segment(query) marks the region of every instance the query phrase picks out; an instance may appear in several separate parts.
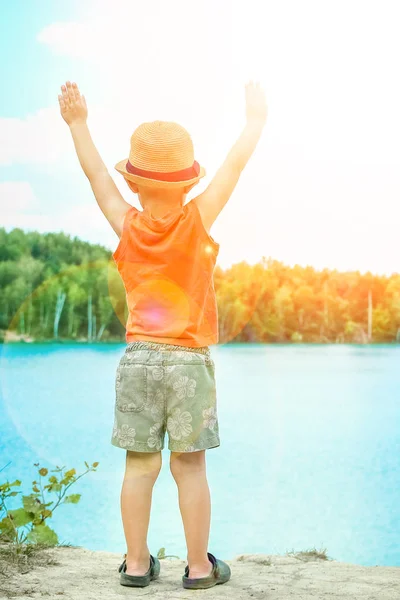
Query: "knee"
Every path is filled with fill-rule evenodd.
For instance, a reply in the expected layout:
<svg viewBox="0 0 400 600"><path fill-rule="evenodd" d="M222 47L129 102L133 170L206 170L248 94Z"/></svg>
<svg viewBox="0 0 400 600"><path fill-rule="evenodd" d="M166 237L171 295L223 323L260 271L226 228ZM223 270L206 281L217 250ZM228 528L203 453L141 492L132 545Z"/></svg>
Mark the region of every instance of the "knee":
<svg viewBox="0 0 400 600"><path fill-rule="evenodd" d="M126 459L126 473L135 475L136 476L144 476L156 480L160 472L162 465L162 459L161 452L136 452L127 450Z"/></svg>
<svg viewBox="0 0 400 600"><path fill-rule="evenodd" d="M187 453L171 452L170 461L170 470L176 482L194 473L205 473L206 468L205 457L205 450Z"/></svg>

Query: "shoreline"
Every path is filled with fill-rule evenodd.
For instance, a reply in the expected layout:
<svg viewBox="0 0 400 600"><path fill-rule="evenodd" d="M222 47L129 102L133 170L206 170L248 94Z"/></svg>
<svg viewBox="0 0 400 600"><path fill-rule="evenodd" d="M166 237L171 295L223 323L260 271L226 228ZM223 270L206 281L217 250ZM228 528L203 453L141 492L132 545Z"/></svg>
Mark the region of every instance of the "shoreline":
<svg viewBox="0 0 400 600"><path fill-rule="evenodd" d="M382 600L397 600L400 596L400 567L378 566L363 566L299 553L294 556L259 554L236 555L233 560L226 560L232 571L231 579L223 585L214 586L213 590L195 590L198 596L208 595L214 599L243 600L265 598L269 600L319 600L331 598L334 592L335 599L354 600L361 598L378 598ZM67 546L42 550L51 563L44 566L36 566L24 573L8 573L4 581L0 575L0 596L20 600L30 597L44 597L55 600L63 595L70 600L108 600L122 594L149 595L154 599L170 600L178 598L188 598L190 593L182 587L182 577L187 560L171 558L160 559L161 567L160 577L145 588L131 589L120 585L118 568L123 559L123 552L92 551L82 547Z"/></svg>
<svg viewBox="0 0 400 600"><path fill-rule="evenodd" d="M14 332L6 331L3 339L0 338L0 344L58 344L69 343L86 344L90 343L103 344L111 343L113 344L126 342L122 339L110 339L102 341L103 340L94 340L88 341L88 338L83 337L75 339L70 338L50 339L39 339L23 334L17 334Z"/></svg>
<svg viewBox="0 0 400 600"><path fill-rule="evenodd" d="M3 339L0 335L0 345L12 344L14 345L19 344L23 345L30 344L76 344L80 345L85 344L96 344L100 345L113 344L126 344L125 339L90 340L83 337L76 339L67 338L53 339L39 339L23 334L17 334L7 331ZM332 345L339 346L391 346L396 347L400 345L400 341L383 342L325 341L313 342L291 341L290 340L283 342L227 342L223 344L215 344L216 346L220 345L237 344L243 345L250 344L255 345L282 346L280 345L291 346L319 346L317 345L326 346Z"/></svg>

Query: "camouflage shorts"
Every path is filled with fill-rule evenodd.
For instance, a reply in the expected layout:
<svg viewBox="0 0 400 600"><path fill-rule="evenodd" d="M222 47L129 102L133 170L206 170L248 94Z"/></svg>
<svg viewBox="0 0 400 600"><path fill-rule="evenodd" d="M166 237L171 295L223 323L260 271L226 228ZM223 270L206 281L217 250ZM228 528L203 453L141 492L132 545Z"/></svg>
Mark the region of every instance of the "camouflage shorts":
<svg viewBox="0 0 400 600"><path fill-rule="evenodd" d="M129 343L117 367L115 383L115 392L114 423L111 441L112 445L129 450L144 452L154 452L163 450L165 431L168 431L168 449L175 452L191 452L220 446L216 398L215 364L211 357L209 347L191 348L161 343L137 341Z"/></svg>

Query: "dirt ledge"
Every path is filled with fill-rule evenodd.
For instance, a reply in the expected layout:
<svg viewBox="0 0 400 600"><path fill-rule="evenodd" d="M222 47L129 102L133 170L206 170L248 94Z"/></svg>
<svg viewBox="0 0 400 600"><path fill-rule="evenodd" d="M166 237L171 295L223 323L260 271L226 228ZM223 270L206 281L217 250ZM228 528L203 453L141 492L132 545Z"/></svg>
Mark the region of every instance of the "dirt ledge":
<svg viewBox="0 0 400 600"><path fill-rule="evenodd" d="M0 598L11 598L15 600L34 598L81 600L114 600L119 597L133 597L149 596L153 599L174 600L181 598L206 597L215 599L244 600L265 598L269 600L321 600L326 599L361 600L400 600L400 567L370 566L366 567L349 563L321 559L307 560L290 556L255 554L238 555L232 560L226 560L232 571L231 581L208 590L184 590L181 581L186 560L162 559L160 579L151 582L149 587L132 589L120 585L118 567L122 563L123 555L104 551L93 551L78 547L58 547L44 551L50 560L50 565L36 567L24 574L11 573L6 577L0 578Z"/></svg>

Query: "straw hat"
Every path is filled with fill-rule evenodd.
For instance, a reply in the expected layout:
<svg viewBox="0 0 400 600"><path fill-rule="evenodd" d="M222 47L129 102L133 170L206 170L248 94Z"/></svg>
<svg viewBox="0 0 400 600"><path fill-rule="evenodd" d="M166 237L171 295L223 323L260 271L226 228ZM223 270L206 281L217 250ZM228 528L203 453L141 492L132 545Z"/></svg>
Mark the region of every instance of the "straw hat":
<svg viewBox="0 0 400 600"><path fill-rule="evenodd" d="M205 175L205 170L194 158L194 152L192 140L185 128L176 123L156 120L158 121L142 123L134 132L131 137L131 146L129 158L119 161L114 168L127 179L140 185L149 187L176 188L193 184Z"/></svg>

